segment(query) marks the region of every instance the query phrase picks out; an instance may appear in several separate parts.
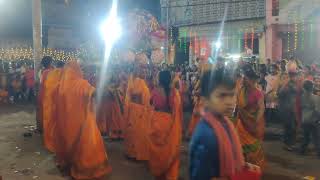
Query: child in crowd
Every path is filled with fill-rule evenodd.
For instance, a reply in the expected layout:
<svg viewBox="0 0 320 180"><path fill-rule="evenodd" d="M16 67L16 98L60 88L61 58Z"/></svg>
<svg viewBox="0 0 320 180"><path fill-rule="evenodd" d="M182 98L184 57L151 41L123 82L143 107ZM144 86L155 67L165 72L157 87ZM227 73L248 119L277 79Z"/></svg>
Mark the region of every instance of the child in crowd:
<svg viewBox="0 0 320 180"><path fill-rule="evenodd" d="M190 144L190 165L189 169L190 175L190 180L202 180L223 179L238 180L245 179L256 180L260 178L260 171L259 167L245 163L241 147L240 141L232 122L225 117L228 116L233 112L236 100L235 95L236 94L235 89L236 85L235 80L232 76L225 71L210 71L203 74L201 81L201 94L204 100L204 106L200 113L202 117L193 134Z"/></svg>

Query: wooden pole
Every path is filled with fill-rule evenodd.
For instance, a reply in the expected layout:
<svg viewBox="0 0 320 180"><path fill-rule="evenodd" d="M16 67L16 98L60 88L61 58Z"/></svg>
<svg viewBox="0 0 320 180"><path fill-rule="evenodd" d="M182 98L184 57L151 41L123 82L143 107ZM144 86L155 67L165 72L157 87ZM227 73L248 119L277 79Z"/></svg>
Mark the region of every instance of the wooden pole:
<svg viewBox="0 0 320 180"><path fill-rule="evenodd" d="M32 1L33 5L32 17L33 29L33 58L34 62L35 80L36 84L39 85L40 80L38 74L40 70L40 63L42 56L42 23L41 4L41 0L34 0ZM41 118L39 115L39 110L37 107L37 115L36 119L37 123L37 130L41 132L42 131L42 127Z"/></svg>
<svg viewBox="0 0 320 180"><path fill-rule="evenodd" d="M33 57L35 68L35 72L37 72L36 74L38 73L40 65L40 61L42 57L42 23L41 4L41 0L33 0L33 23ZM39 81L38 75L37 77L36 75L36 80Z"/></svg>

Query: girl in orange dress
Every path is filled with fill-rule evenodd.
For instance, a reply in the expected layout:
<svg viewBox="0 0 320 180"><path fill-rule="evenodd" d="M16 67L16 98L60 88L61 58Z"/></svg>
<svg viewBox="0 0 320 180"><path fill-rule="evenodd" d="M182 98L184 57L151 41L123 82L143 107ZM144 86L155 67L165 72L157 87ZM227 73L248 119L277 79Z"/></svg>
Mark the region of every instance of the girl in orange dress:
<svg viewBox="0 0 320 180"><path fill-rule="evenodd" d="M94 108L95 88L88 83L88 81L83 79L82 72L79 65L76 61L70 61L65 67L63 71L57 94L57 101L59 105L57 108L56 129L56 136L55 141L57 161L60 167L67 170L70 170L72 178L77 179L91 179L100 178L110 173L111 171L111 167L108 163L108 157L106 152L104 143L96 123L96 114Z"/></svg>
<svg viewBox="0 0 320 180"><path fill-rule="evenodd" d="M246 162L248 162L258 166L264 169L265 160L262 145L264 134L265 125L264 116L264 97L262 92L257 88L256 84L259 77L254 71L250 65L248 65L243 68L244 70L244 74L243 85L238 94L237 103L237 108L238 112L237 117L237 121L235 122L242 146Z"/></svg>
<svg viewBox="0 0 320 180"><path fill-rule="evenodd" d="M179 175L180 157L180 149L182 133L182 111L181 100L179 91L175 88L170 89L170 83L171 79L169 71L163 71L159 73L159 82L156 88L153 89L152 93L151 100L154 110L151 117L150 142L150 152L149 167L153 176L155 176L155 180L178 180Z"/></svg>
<svg viewBox="0 0 320 180"><path fill-rule="evenodd" d="M126 153L127 157L137 160L149 160L149 149L148 145L149 143L148 132L150 128L150 93L149 89L145 80L144 81L145 76L144 72L142 68L136 68L134 74L129 77L127 90L126 94L125 105L125 119L126 123L125 134L125 145Z"/></svg>

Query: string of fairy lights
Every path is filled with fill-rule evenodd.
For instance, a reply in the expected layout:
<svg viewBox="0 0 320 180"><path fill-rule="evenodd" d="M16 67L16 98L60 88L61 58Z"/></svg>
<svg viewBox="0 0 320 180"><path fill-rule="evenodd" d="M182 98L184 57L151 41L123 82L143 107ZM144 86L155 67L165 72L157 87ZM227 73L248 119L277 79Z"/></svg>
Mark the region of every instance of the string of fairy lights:
<svg viewBox="0 0 320 180"><path fill-rule="evenodd" d="M251 27L253 28L248 28L241 31L233 31L229 32L229 31L224 32L222 40L224 43L226 48L239 49L243 49L247 48L254 49L256 34L260 31L255 28ZM176 46L178 47L185 53L187 53L188 45L193 48L196 47L202 43L197 43L197 41L200 41L206 38L198 35L196 30L190 28L190 30L180 30L179 33L179 37L177 41L178 45ZM173 42L172 38L172 30L170 30L170 42ZM189 45L188 43L189 40Z"/></svg>
<svg viewBox="0 0 320 180"><path fill-rule="evenodd" d="M308 19L304 19L301 15L301 9L299 12L296 8L295 10L289 11L288 14L288 20L287 29L288 27L287 34L287 51L289 54L293 54L306 49L306 46L311 47L312 47L316 46L315 41L316 41L315 36L315 29L316 27L314 17L309 17ZM307 42L308 44L305 43Z"/></svg>
<svg viewBox="0 0 320 180"><path fill-rule="evenodd" d="M30 47L26 48L1 48L0 51L0 60L8 61L12 61L28 59L33 59L33 49ZM42 52L42 56L51 56L54 60L67 61L74 59L78 57L86 51L81 49L70 51L60 50L48 48L43 48Z"/></svg>

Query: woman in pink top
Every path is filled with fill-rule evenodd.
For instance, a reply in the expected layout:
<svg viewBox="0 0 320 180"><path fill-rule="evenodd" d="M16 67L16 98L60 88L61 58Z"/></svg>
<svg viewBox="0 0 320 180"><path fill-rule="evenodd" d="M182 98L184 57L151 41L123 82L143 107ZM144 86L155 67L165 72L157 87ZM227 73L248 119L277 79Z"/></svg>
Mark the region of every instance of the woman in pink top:
<svg viewBox="0 0 320 180"><path fill-rule="evenodd" d="M168 112L170 108L168 101L169 103L170 89L170 82L171 80L170 73L161 73L164 74L161 79L160 77L159 79L158 86L154 87L151 93L151 102L153 106L156 111ZM165 75L170 76L168 77L164 77Z"/></svg>

